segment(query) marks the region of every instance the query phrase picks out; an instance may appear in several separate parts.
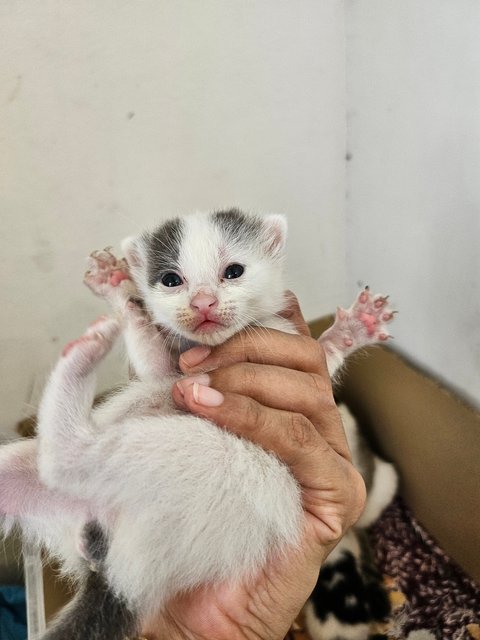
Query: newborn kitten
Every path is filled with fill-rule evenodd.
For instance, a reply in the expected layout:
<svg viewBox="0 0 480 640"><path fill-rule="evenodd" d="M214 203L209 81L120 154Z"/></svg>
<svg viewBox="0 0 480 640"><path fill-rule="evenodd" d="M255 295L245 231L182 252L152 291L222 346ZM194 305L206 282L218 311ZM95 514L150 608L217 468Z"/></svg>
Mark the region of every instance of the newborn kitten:
<svg viewBox="0 0 480 640"><path fill-rule="evenodd" d="M171 596L204 583L248 580L269 558L298 543L303 519L300 490L289 470L275 456L201 418L178 411L171 399L171 387L180 376L177 366L179 352L194 344L218 345L245 327L267 327L295 333L294 325L278 315L285 307L282 271L287 221L279 215L260 217L232 210L173 219L123 244L127 260L117 260L109 251L93 253L85 280L95 293L108 299L118 318L100 317L81 338L67 345L50 378L39 409L38 438L4 446L0 450L0 512L7 528L17 522L25 535L38 541L63 563L64 571L80 580L80 591L44 639L121 640L140 631L143 620L159 611ZM327 355L329 372L332 376L348 354L363 345L387 339L385 324L393 317L384 298L364 290L349 311L338 310L335 324L320 338ZM96 365L109 351L122 330L136 378L93 410Z"/></svg>

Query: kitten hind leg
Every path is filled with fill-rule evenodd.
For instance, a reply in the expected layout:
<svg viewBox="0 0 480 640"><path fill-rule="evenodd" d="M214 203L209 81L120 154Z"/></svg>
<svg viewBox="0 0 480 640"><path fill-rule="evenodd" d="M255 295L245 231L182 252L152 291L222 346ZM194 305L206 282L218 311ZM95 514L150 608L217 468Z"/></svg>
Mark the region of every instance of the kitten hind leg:
<svg viewBox="0 0 480 640"><path fill-rule="evenodd" d="M153 324L137 293L135 285L130 276L128 265L124 259L118 259L108 250L93 252L88 260L88 269L84 277L84 283L97 295L106 299L122 321L124 335L129 361L139 379L160 379L174 371L176 363L172 363L164 334Z"/></svg>
<svg viewBox="0 0 480 640"><path fill-rule="evenodd" d="M74 543L70 539L71 532L76 530L79 523L92 516L90 505L84 500L70 498L60 491L50 490L40 481L37 462L37 439L29 439L0 446L0 526L7 534L14 525L19 525L24 536L35 543L42 542L51 551L62 556L70 569L74 569L77 564L77 556Z"/></svg>
<svg viewBox="0 0 480 640"><path fill-rule="evenodd" d="M43 396L39 411L38 431L39 437L39 468L41 479L51 488L74 489L76 479L81 485L88 481L88 477L92 475L87 453L96 437L99 427L93 423L91 416L96 381L94 372L97 364L109 351L120 329L119 323L115 320L107 317L101 317L90 327L84 335L66 346L60 359L52 373Z"/></svg>
<svg viewBox="0 0 480 640"><path fill-rule="evenodd" d="M386 341L390 338L387 325L393 318L395 312L390 309L388 302L388 297L378 294L373 296L367 286L357 297L355 301L348 310L338 308L335 319L334 324L321 335L319 339L325 351L329 373L331 378L351 353L364 346Z"/></svg>

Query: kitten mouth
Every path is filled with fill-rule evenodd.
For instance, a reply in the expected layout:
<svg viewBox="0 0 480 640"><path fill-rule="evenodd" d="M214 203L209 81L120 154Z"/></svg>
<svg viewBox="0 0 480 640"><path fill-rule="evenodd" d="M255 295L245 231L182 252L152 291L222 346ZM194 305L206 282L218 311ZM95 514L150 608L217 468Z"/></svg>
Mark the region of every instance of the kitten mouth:
<svg viewBox="0 0 480 640"><path fill-rule="evenodd" d="M193 331L196 333L212 333L220 329L226 328L223 324L217 321L213 320L206 319L198 324Z"/></svg>

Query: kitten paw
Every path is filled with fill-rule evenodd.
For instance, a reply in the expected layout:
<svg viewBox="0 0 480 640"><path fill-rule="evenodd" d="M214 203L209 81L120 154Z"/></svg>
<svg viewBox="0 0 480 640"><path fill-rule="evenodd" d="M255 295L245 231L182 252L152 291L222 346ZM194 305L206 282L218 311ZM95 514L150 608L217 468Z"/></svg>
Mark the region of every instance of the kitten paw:
<svg viewBox="0 0 480 640"><path fill-rule="evenodd" d="M387 323L392 321L396 312L391 309L388 302L388 296L384 296L380 294L372 295L367 286L359 295L349 310L338 309L337 314L337 318L340 314L340 323L348 326L353 333L353 339L357 347L362 346L380 341L385 341L391 338L388 331Z"/></svg>
<svg viewBox="0 0 480 640"><path fill-rule="evenodd" d="M144 307L143 300L133 296L130 296L126 304L124 310L124 316L128 323L132 323L134 326L150 330L153 336L158 333L158 329L152 322L149 315Z"/></svg>
<svg viewBox="0 0 480 640"><path fill-rule="evenodd" d="M84 276L84 282L92 291L96 295L108 299L109 301L121 299L126 302L131 295L136 295L136 289L134 284L130 277L128 265L125 259L117 259L111 252L108 247L102 251L94 251L89 257L87 263L88 268Z"/></svg>
<svg viewBox="0 0 480 640"><path fill-rule="evenodd" d="M90 369L109 352L120 330L120 325L118 321L107 316L99 316L88 328L84 335L68 343L64 348L62 352L62 356L72 361L72 363L78 363L79 367L85 372Z"/></svg>
<svg viewBox="0 0 480 640"><path fill-rule="evenodd" d="M322 335L322 341L329 342L342 352L349 353L366 345L387 341L390 337L387 324L392 321L396 312L391 309L388 302L388 297L378 294L374 296L367 286L359 295L351 307L347 310L338 307L334 324Z"/></svg>

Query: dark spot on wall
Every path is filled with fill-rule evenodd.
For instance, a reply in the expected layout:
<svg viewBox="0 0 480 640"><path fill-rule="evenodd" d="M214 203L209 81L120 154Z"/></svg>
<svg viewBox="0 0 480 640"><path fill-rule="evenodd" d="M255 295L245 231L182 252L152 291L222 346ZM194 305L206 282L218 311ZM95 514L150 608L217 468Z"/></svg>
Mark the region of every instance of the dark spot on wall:
<svg viewBox="0 0 480 640"><path fill-rule="evenodd" d="M14 85L10 93L7 98L6 103L7 104L14 102L20 93L22 84L22 79L23 81L22 75L17 75L15 79Z"/></svg>
<svg viewBox="0 0 480 640"><path fill-rule="evenodd" d="M36 240L36 251L31 256L32 261L40 272L47 273L51 272L53 270L55 262L55 254L52 248L51 243L47 238L43 238L39 235Z"/></svg>

